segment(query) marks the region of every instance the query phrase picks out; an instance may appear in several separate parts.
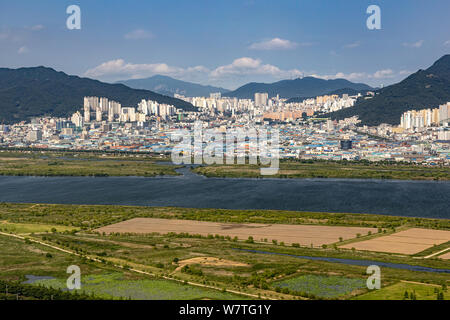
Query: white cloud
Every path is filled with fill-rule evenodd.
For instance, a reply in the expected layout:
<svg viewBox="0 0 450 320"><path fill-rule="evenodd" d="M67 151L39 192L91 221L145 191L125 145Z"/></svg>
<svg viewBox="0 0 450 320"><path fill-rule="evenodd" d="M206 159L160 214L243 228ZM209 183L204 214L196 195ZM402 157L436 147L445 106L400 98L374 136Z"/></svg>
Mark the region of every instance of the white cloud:
<svg viewBox="0 0 450 320"><path fill-rule="evenodd" d="M355 48L360 46L360 42L355 42L348 44L344 45L344 48L350 49Z"/></svg>
<svg viewBox="0 0 450 320"><path fill-rule="evenodd" d="M24 54L29 52L29 49L25 46L23 46L19 48L18 53L19 54Z"/></svg>
<svg viewBox="0 0 450 320"><path fill-rule="evenodd" d="M268 75L272 76L276 78L286 78L299 77L303 76L303 72L299 70L295 69L287 70L283 70L273 65L267 64L263 64L260 59L255 59L247 57L241 57L243 58L236 59L229 65L220 66L213 70L210 75L213 78L220 78L225 76L236 75Z"/></svg>
<svg viewBox="0 0 450 320"><path fill-rule="evenodd" d="M286 50L295 48L298 44L289 40L287 40L279 38L275 38L268 40L254 43L249 46L249 49L258 50Z"/></svg>
<svg viewBox="0 0 450 320"><path fill-rule="evenodd" d="M262 60L249 57L241 57L233 61L229 64L210 69L204 66L179 67L169 65L165 63L137 64L127 62L123 59L118 59L105 62L85 72L84 76L111 81L144 78L159 74L173 77L181 80L198 82L206 84L223 85L230 87L252 81L276 81L282 79L292 79L306 76L306 75L324 79L334 79L341 78L356 82L363 82L376 83L381 80L394 79L410 73L405 70L397 72L391 69L382 69L372 73L362 72L354 72L348 73L340 72L330 75L326 75L303 71L295 68L291 69L283 69L277 66L269 64L265 64Z"/></svg>
<svg viewBox="0 0 450 320"><path fill-rule="evenodd" d="M125 34L124 38L128 40L135 40L148 39L153 38L153 34L152 33L142 29L137 29Z"/></svg>
<svg viewBox="0 0 450 320"><path fill-rule="evenodd" d="M444 46L450 46L450 40L448 40L444 42Z"/></svg>
<svg viewBox="0 0 450 320"><path fill-rule="evenodd" d="M336 79L346 79L350 81L355 81L359 80L366 79L368 75L365 73L360 73L356 72L347 74L342 72L339 72L333 75L323 75L311 74L310 76L327 80Z"/></svg>
<svg viewBox="0 0 450 320"><path fill-rule="evenodd" d="M405 47L414 48L418 48L422 47L422 46L424 42L424 40L419 40L419 41L411 43L408 43L406 42L402 44Z"/></svg>
<svg viewBox="0 0 450 320"><path fill-rule="evenodd" d="M169 65L165 63L143 64L137 64L129 63L122 59L108 61L86 71L84 76L95 78L114 80L135 79L149 77L158 74L170 76L189 81L193 79L202 80L202 82L208 81L219 81L232 78L240 78L244 76L267 76L276 79L299 77L303 76L303 72L297 69L283 70L276 66L268 64L263 64L261 60L247 57L236 59L230 64L221 66L211 70L204 66L195 66L183 68Z"/></svg>
<svg viewBox="0 0 450 320"><path fill-rule="evenodd" d="M32 31L39 31L44 29L44 26L41 24L37 24L39 25L35 25L30 28Z"/></svg>
<svg viewBox="0 0 450 320"><path fill-rule="evenodd" d="M377 79L381 79L390 78L394 77L394 71L391 69L386 69L377 71L373 74L373 78Z"/></svg>
<svg viewBox="0 0 450 320"><path fill-rule="evenodd" d="M168 75L175 75L179 74L183 72L182 68L173 67L168 65L164 63L148 64L137 64L127 63L122 59L116 59L118 60L113 60L103 63L96 67L88 70L85 74L86 76L91 77L99 78L106 77L110 77L119 79L130 78L142 78L157 74Z"/></svg>
<svg viewBox="0 0 450 320"><path fill-rule="evenodd" d="M351 81L363 81L383 79L387 79L394 78L397 74L391 69L385 69L383 70L379 70L373 73L359 72L347 73L339 72L333 75L320 75L312 74L311 76L328 80L342 78ZM401 75L400 71L398 74Z"/></svg>
<svg viewBox="0 0 450 320"><path fill-rule="evenodd" d="M7 29L4 29L0 30L0 41L4 40L7 41L15 43L19 43L23 42L24 34L23 29L20 29L12 31L13 30Z"/></svg>

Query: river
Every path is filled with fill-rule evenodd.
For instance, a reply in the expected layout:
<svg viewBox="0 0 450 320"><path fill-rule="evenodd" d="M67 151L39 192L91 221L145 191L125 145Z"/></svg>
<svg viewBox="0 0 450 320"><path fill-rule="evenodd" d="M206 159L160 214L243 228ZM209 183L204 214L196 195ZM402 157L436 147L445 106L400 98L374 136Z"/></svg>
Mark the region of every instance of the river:
<svg viewBox="0 0 450 320"><path fill-rule="evenodd" d="M256 209L271 209L303 211L364 213L433 218L450 218L450 182L444 181L357 180L353 179L286 179L208 178L194 174L187 168L178 169L182 176L168 176L147 178L141 177L45 177L0 176L0 202L77 204L102 204L152 206L170 206L200 208Z"/></svg>

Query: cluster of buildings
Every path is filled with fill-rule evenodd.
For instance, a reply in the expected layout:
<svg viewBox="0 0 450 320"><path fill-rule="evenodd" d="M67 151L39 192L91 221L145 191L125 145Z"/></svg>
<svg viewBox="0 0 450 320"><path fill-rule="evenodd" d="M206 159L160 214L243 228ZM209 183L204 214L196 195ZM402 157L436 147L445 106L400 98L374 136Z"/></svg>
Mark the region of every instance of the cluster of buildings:
<svg viewBox="0 0 450 320"><path fill-rule="evenodd" d="M152 118L152 116L165 121L176 114L177 110L173 105L159 104L158 102L150 100L142 100L138 105L137 110L133 107L124 107L119 103L104 97L84 97L84 114L77 112L71 117L71 121L75 124L76 127L82 127L84 123L90 123L94 121L99 122L105 121L109 123L117 122L121 123L136 122L143 124Z"/></svg>
<svg viewBox="0 0 450 320"><path fill-rule="evenodd" d="M428 127L435 126L439 126L442 124L447 123L447 127L450 120L450 102L442 105L438 108L432 109L423 109L418 111L414 110L408 111L404 113L401 117L401 122L400 127L406 130L410 130L412 131Z"/></svg>
<svg viewBox="0 0 450 320"><path fill-rule="evenodd" d="M266 93L258 93L253 100L223 97L219 94L213 94L209 97L200 97L188 98L179 96L199 108L198 112L187 112L149 100L142 100L136 108L122 106L117 102L102 97L85 97L83 110L77 112L68 118L56 118L46 117L33 119L29 122L22 122L11 125L0 125L0 147L66 149L147 152L162 154L170 153L176 142L171 139L174 132L180 129L192 130L195 121L201 120L207 128L225 132L230 128L280 130L280 156L284 158L342 160L403 161L430 164L450 165L450 131L448 118L450 102L437 109L405 112L400 127L384 124L375 127L361 126L357 117L336 121L320 118L321 114L352 106L359 96L337 95L322 96L297 102L290 102L277 96L271 97Z"/></svg>
<svg viewBox="0 0 450 320"><path fill-rule="evenodd" d="M290 102L280 104L276 106L269 111L264 113L263 118L266 119L270 119L274 121L279 121L283 122L288 121L293 121L297 119L309 117L323 113L327 113L339 110L353 106L357 98L357 96L352 97L346 94L341 97L338 95L331 95L319 96L313 99L306 99L301 102Z"/></svg>
<svg viewBox="0 0 450 320"><path fill-rule="evenodd" d="M312 116L316 114L325 113L336 111L353 106L357 99L361 95L351 96L345 94L341 96L337 95L327 95L296 102L295 99L283 99L278 96L270 97L268 93L255 93L254 99L240 99L236 98L222 97L220 93L213 93L208 97L187 97L175 94L176 98L182 99L198 107L201 112L212 117L226 115L233 116L245 113L249 119L266 119L274 121L293 121L308 116Z"/></svg>

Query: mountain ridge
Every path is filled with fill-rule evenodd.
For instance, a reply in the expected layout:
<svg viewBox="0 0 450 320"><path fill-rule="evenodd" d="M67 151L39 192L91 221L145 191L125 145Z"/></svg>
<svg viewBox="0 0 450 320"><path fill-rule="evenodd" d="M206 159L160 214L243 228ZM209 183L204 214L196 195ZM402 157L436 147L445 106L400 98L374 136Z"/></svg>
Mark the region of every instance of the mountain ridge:
<svg viewBox="0 0 450 320"><path fill-rule="evenodd" d="M132 88L149 90L166 95L180 94L189 97L204 96L208 96L212 93L218 92L223 93L231 91L220 87L216 87L208 85L204 85L180 80L167 76L161 75L155 75L151 77L139 79L122 80L117 82L124 84Z"/></svg>
<svg viewBox="0 0 450 320"><path fill-rule="evenodd" d="M0 122L7 123L17 122L40 116L66 117L83 108L83 96L93 96L106 97L111 100L115 100L126 106L135 106L143 99L148 99L172 105L187 111L196 110L190 103L150 91L133 89L121 84L109 84L96 80L67 74L49 67L40 66L36 67L12 69L8 68L0 68Z"/></svg>
<svg viewBox="0 0 450 320"><path fill-rule="evenodd" d="M341 89L368 90L372 90L371 86L361 83L354 83L344 79L335 79L327 80L314 77L305 77L292 80L283 80L272 83L262 83L252 82L240 87L233 91L224 94L224 96L246 99L253 98L255 93L260 92L267 92L271 98L279 94L281 98L285 98L289 99L294 98L300 98L324 95L330 92Z"/></svg>
<svg viewBox="0 0 450 320"><path fill-rule="evenodd" d="M400 82L383 88L378 90L373 98L368 100L359 99L353 107L334 112L326 115L338 120L357 115L364 125L378 125L382 123L397 125L400 123L401 114L407 111L415 109L435 108L442 104L450 101L450 55L448 54L438 59L427 69L420 69L416 72L410 75Z"/></svg>

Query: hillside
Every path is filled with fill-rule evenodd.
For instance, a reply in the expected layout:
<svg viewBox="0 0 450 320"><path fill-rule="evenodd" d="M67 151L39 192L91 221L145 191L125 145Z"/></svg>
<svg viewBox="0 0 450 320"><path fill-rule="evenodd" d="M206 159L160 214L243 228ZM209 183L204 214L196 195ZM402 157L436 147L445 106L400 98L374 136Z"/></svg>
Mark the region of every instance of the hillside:
<svg viewBox="0 0 450 320"><path fill-rule="evenodd" d="M35 67L15 69L0 68L0 123L12 123L38 116L49 115L59 117L68 116L83 107L83 96L96 96L105 97L119 102L125 106L135 106L143 99L149 99L168 104L174 105L185 110L196 110L190 103L149 91L132 89L122 84L108 84L95 80L68 75L63 72L58 72L53 69L44 67Z"/></svg>
<svg viewBox="0 0 450 320"><path fill-rule="evenodd" d="M386 123L396 125L400 123L401 114L406 111L414 109L435 108L444 103L450 101L450 55L445 55L437 61L429 68L425 70L420 70L405 79L399 83L386 87L377 91L377 95L373 98L369 100L358 100L354 107L342 110L329 114L333 119L341 119L353 116L358 115L363 124L372 125L378 125L382 123Z"/></svg>
<svg viewBox="0 0 450 320"><path fill-rule="evenodd" d="M224 96L225 96L249 99L253 99L256 92L267 92L270 98L279 94L281 98L296 98L313 97L326 94L340 89L371 90L372 88L367 85L359 83L353 83L344 79L340 79L326 80L313 77L305 77L292 80L284 80L277 82L268 84L264 83L249 83L231 92L225 93Z"/></svg>
<svg viewBox="0 0 450 320"><path fill-rule="evenodd" d="M362 90L358 90L347 88L342 88L344 89L339 89L325 94L328 95L336 95L341 96L345 94L347 94L350 96L355 96L359 94L365 95L368 92L374 90L366 90L368 89ZM287 103L302 102L305 100L315 98L317 97L315 96L311 97L303 97L291 98L286 101Z"/></svg>
<svg viewBox="0 0 450 320"><path fill-rule="evenodd" d="M206 86L194 83L179 80L169 77L160 75L156 75L152 77L143 79L135 79L120 81L117 83L121 83L135 89L141 89L150 90L164 95L171 96L175 94L180 94L189 97L199 97L197 96L209 97L210 93L218 93L216 92L225 93L230 91L223 88L210 86Z"/></svg>

